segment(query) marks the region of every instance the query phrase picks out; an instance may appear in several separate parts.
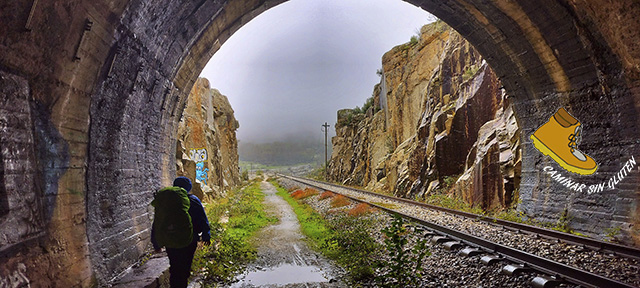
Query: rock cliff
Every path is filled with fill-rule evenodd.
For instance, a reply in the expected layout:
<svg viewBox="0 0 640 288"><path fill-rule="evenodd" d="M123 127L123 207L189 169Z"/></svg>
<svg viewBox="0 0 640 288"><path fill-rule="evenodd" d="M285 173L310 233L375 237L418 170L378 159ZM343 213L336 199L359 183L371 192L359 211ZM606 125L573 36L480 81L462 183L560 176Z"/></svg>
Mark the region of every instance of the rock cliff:
<svg viewBox="0 0 640 288"><path fill-rule="evenodd" d="M183 115L179 123L176 151L176 167L177 175L183 175L195 180L193 193L201 198L212 197L219 195L229 188L237 185L240 181L239 175L238 144L235 131L240 127L234 116L234 112L226 97L217 90L211 88L208 80L200 77L196 82L190 93Z"/></svg>
<svg viewBox="0 0 640 288"><path fill-rule="evenodd" d="M333 153L328 168L330 180L361 186L375 190L392 191L397 195L414 198L423 198L432 193L447 192L488 210L509 206L515 199L519 182L521 155L519 147L520 132L513 111L496 75L473 47L456 32L445 24L439 21L422 27L420 35L410 42L393 48L382 57L381 82L373 88L373 106L363 113L350 109L339 110L336 126L337 135L332 139Z"/></svg>

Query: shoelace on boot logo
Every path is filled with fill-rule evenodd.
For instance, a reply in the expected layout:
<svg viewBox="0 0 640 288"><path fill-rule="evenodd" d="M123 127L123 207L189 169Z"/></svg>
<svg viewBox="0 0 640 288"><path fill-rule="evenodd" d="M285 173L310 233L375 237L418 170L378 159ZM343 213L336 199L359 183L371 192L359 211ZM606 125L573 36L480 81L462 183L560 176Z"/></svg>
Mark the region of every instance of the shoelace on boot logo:
<svg viewBox="0 0 640 288"><path fill-rule="evenodd" d="M577 119L567 112L564 108L559 108L555 114L550 117L548 121L537 129L530 137L532 140L535 148L543 154L548 156L566 170L577 174L586 175L591 175L597 170L598 164L590 157L578 149L578 145L581 141L582 129L582 124Z"/></svg>

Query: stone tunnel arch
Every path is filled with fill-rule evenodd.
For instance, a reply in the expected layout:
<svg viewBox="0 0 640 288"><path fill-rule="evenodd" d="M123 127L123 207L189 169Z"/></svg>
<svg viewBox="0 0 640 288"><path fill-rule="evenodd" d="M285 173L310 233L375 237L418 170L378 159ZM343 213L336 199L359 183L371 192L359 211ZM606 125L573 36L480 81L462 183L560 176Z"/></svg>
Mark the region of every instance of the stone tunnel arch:
<svg viewBox="0 0 640 288"><path fill-rule="evenodd" d="M8 22L0 33L5 41L0 46L0 69L27 80L33 107L42 107L69 145L70 158L54 167L60 174L52 216L45 220L49 231L39 245L64 252L47 256L25 240L23 253L9 253L5 266L24 261L35 267L34 261L57 262L56 256L65 255L53 279L44 277L63 286L69 283L85 286L106 281L135 262L148 245L150 216L148 204L152 191L170 180L174 173L175 128L190 89L209 58L241 25L284 0L182 1L86 1L78 0L4 4L0 13ZM590 222L619 223L638 230L638 174L631 174L618 190L590 195L570 193L544 175L540 168L551 163L534 150L527 137L560 107L564 107L589 127L585 132L598 137L584 137L581 147L600 162L599 175L580 179L585 183L598 185L620 170L626 158L638 154L638 106L640 102L640 50L637 41L640 37L639 4L631 0L609 3L603 0L568 1L562 0L525 1L521 0L405 0L445 21L472 43L494 69L512 99L522 133L523 162L520 195L524 199L521 209L533 217L542 218L567 207L583 225L597 225ZM49 275L46 268L30 269L34 275ZM7 195L18 188L7 187ZM1 243L3 248L17 243Z"/></svg>

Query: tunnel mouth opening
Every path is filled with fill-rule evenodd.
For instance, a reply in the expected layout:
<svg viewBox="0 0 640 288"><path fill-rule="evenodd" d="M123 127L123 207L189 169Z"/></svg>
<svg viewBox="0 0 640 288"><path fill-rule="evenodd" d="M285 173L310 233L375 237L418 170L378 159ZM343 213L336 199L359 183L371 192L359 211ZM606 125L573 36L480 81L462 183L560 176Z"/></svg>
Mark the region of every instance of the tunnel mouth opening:
<svg viewBox="0 0 640 288"><path fill-rule="evenodd" d="M158 4L151 7L134 6L123 19L123 26L132 25L131 31L119 32L115 46L123 48L110 55L102 70L114 72L110 78L102 79L96 96L92 98L92 117L90 133L90 151L97 154L89 160L87 211L104 211L100 203L113 200L116 211L121 201L104 188L120 179L126 179L115 188L124 191L138 184L130 178L143 179L145 187L158 186L157 182L168 181L176 172L175 161L177 157L173 131L190 88L205 64L233 33L257 15L283 1L257 1L246 3L238 1L227 5L241 5L213 10L224 14L210 19L199 14L183 26L169 21L174 28L148 36L149 31L136 26L143 22L136 22L155 13L160 15L164 7ZM513 110L523 135L527 135L548 119L547 115L538 115L536 108L574 104L576 114L587 115L594 109L578 103L587 98L600 98L598 82L593 82L593 63L578 66L560 59L560 66L565 65L574 72L569 78L576 76L576 87L588 82L589 97L578 96L573 100L568 98L585 91L560 92L555 88L562 79L554 82L535 50L543 50L531 43L514 18L492 5L465 7L463 3L453 2L448 6L423 1L424 10L438 12L438 17L451 26L470 42L480 44L476 48L492 67L512 99ZM532 150L525 137L520 137L523 154L522 183L507 179L507 194L523 195L533 200L523 205L525 211L534 215L545 211L536 206L541 205L540 193L551 194L536 187L539 183L552 185L549 181L535 182L543 176L538 170L545 161ZM89 215L88 232L96 264L104 261L100 253L103 236L121 220L118 211ZM531 4L520 3L533 18L547 19L540 15L549 11L567 11L563 4L554 4L539 10ZM106 115L104 121L94 121L95 114L107 114L101 110L120 109L124 115ZM159 129L128 123L129 119L142 119L163 128ZM576 59L590 62L593 58L578 47ZM171 52L158 58L155 51L146 50L155 45ZM136 161L141 164L147 161L159 164L136 171ZM562 46L554 53L560 55L574 48ZM112 267L120 268L114 256L105 273ZM606 130L607 121L600 121L593 125ZM132 210L141 215L149 212L139 206ZM218 1L204 2L205 7L219 5ZM588 143L590 149L597 149L598 140ZM517 203L508 195L503 200L507 203ZM146 147L135 146L134 140L146 143ZM568 33L576 32L563 26L558 29ZM572 45L582 40L570 39L566 42ZM555 37L549 46L555 48L558 41ZM158 22L172 18L162 14ZM241 10L239 15L228 15L237 10ZM497 39L504 39L501 45L496 45ZM110 135L114 139L104 139L102 135ZM151 193L152 187L139 193ZM500 29L499 24L514 29ZM175 40L158 40L175 36ZM156 147L155 141L162 143L163 147ZM560 24L574 25L571 20ZM482 20L488 20L489 25L482 25ZM609 104L607 112L614 110ZM104 127L117 127L111 131ZM585 75L578 75L580 68ZM449 13L450 9L461 13ZM549 25L537 25L546 29ZM154 23L162 28L162 23ZM601 156L606 152L598 151ZM186 14L191 12L177 11Z"/></svg>
<svg viewBox="0 0 640 288"><path fill-rule="evenodd" d="M505 194L496 195L490 197L482 196L475 198L477 203L472 204L483 208L483 209L488 210L495 209L490 202L493 201L497 201L504 204L504 208L512 208L512 204L517 202L518 195L514 192L520 187L517 187L519 183L514 182L512 178L520 178L520 171L518 168L517 175L506 176L498 182L504 182L504 187L499 190ZM441 174L436 177L439 182L443 183L443 177L448 178L455 176L459 177L466 170L465 163L467 161L466 156L467 151L465 151L462 156L454 162L456 163L450 162L444 165L454 166ZM465 66L458 72L460 77L468 79L472 79L476 77L476 73L482 73L482 66L486 64L486 67L490 70L492 69L491 65L487 63L483 55L479 56L483 59L482 64L480 64L474 62L474 65ZM408 43L397 43L396 45L399 49L408 50L413 45L415 45L421 41L419 33L417 38L413 35ZM434 16L434 19L425 18L425 22L431 20L433 21L424 25L425 26L435 23L433 22L444 23L446 27L452 31L455 31L443 20ZM502 95L504 103L504 109L508 109L516 110L512 108L513 103L507 99L508 95ZM441 82L439 87L446 87L450 88L452 80L450 79L439 79ZM426 180L424 184L426 186L432 181L431 176L421 175L420 174L421 180ZM407 191L407 197L414 197L418 194L424 197L425 193L417 193L413 191ZM412 188L412 183L403 183L403 187L407 189ZM386 77L384 70L381 70L380 76L382 81L387 81L383 79ZM455 70L461 67L454 67L448 66L447 69L451 70ZM518 123L517 110L512 113L514 113L516 120L515 122ZM518 134L515 138L520 138L520 130L518 130ZM464 35L459 35L466 41L468 41ZM385 102L386 104L386 98L382 99L382 96L380 102ZM444 122L447 120L442 120L441 126L445 126ZM516 154L521 155L519 148ZM387 49L397 49L392 46ZM402 141L398 140L395 146ZM497 86L504 88L503 84ZM203 77L202 71L199 77ZM212 89L216 84L212 83ZM475 142L475 138L470 142ZM457 197L459 196L452 195L452 197ZM456 91L456 93L461 93L460 91ZM220 46L224 47L225 43ZM210 57L207 62L211 61ZM190 101L189 97L186 101ZM239 107L236 109L240 109L243 107ZM455 84L460 86L460 83ZM472 158L476 156L473 154ZM416 9L420 9L418 6Z"/></svg>

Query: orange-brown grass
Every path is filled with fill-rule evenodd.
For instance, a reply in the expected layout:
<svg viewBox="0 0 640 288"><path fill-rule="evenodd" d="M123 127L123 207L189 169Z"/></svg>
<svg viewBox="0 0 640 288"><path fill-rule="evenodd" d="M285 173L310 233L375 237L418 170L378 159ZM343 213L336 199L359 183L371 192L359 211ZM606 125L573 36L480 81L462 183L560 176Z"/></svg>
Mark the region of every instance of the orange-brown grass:
<svg viewBox="0 0 640 288"><path fill-rule="evenodd" d="M336 194L330 191L326 191L322 193L319 197L320 201L321 200L328 198L334 197Z"/></svg>
<svg viewBox="0 0 640 288"><path fill-rule="evenodd" d="M337 207L341 207L349 205L350 203L349 199L348 199L342 195L336 195L331 201L331 206L337 208Z"/></svg>
<svg viewBox="0 0 640 288"><path fill-rule="evenodd" d="M298 189L291 194L291 197L298 200L302 199L318 194L318 191L314 189L306 188L303 190Z"/></svg>
<svg viewBox="0 0 640 288"><path fill-rule="evenodd" d="M296 190L299 190L300 188L296 186L289 188L288 191L290 193Z"/></svg>
<svg viewBox="0 0 640 288"><path fill-rule="evenodd" d="M306 194L307 192L310 196L312 195L316 195L320 192L318 190L311 188L305 188L304 190Z"/></svg>
<svg viewBox="0 0 640 288"><path fill-rule="evenodd" d="M297 199L301 199L304 193L304 191L299 189L297 190L296 190L292 193L290 194L292 198Z"/></svg>
<svg viewBox="0 0 640 288"><path fill-rule="evenodd" d="M372 211L371 206L366 203L359 203L353 208L348 211L347 214L351 216L358 216L363 215Z"/></svg>

